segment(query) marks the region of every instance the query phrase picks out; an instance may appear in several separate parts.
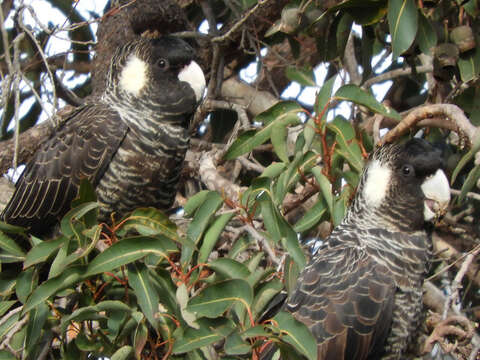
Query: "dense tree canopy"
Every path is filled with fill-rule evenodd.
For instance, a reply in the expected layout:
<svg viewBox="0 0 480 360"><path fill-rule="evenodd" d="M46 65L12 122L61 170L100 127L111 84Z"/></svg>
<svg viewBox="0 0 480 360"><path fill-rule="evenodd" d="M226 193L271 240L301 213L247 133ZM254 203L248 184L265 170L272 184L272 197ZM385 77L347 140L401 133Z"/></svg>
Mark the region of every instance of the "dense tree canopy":
<svg viewBox="0 0 480 360"><path fill-rule="evenodd" d="M1 36L1 82L0 165L3 173L29 160L38 147L75 107L104 90L106 67L115 48L138 36L154 37L174 33L192 44L207 78L207 93L190 126L192 137L177 196L177 205L184 210L169 217L156 209L138 209L128 217L107 225L96 222L97 206L89 184L84 184L72 209L60 223L60 234L52 239L31 238L22 229L0 224L0 353L3 358L79 358L218 359L257 358L266 343L274 341L295 358L316 359L314 341L307 328L287 314L271 311L283 289L290 292L316 241L322 241L341 220L354 193L367 156L378 143L396 141L408 136L421 136L443 148L453 197L448 214L436 225L433 235L435 258L425 289L425 322L411 357L443 352L459 359L476 359L480 341L474 327L479 318L480 184L480 96L478 82L480 71L480 5L477 0L233 0L110 0L103 11L80 12L79 1L45 0L56 12L51 22L43 22L28 1L3 0L0 8ZM12 188L6 182L0 191L0 201L5 205Z"/></svg>

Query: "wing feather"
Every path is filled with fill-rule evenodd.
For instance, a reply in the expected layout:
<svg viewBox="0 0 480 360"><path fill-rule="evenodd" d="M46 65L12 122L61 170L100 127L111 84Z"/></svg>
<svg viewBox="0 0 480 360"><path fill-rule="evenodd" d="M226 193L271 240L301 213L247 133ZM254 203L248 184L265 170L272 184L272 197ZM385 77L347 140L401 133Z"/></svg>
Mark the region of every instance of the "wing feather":
<svg viewBox="0 0 480 360"><path fill-rule="evenodd" d="M317 340L319 360L333 359L337 360L346 359L366 359L374 354L380 354L392 320L392 313L395 287L393 278L385 266L377 263L367 254L357 248L334 248L326 247L317 254L315 259L303 272L298 282L299 286L288 301L287 308L297 319L308 326Z"/></svg>
<svg viewBox="0 0 480 360"><path fill-rule="evenodd" d="M22 175L17 183L15 193L2 214L4 221L11 224L29 227L34 234L41 234L48 230L62 216L68 211L71 202L77 194L81 179L87 179L95 185L98 183L125 136L128 130L127 126L123 123L117 113L105 104L93 103L82 106L72 113L56 131L40 148L27 165Z"/></svg>

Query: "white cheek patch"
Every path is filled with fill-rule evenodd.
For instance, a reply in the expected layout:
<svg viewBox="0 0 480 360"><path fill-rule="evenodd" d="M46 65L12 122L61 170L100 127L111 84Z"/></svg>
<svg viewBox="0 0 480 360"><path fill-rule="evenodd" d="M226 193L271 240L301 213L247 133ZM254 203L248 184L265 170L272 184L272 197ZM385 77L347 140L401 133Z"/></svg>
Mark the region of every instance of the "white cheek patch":
<svg viewBox="0 0 480 360"><path fill-rule="evenodd" d="M368 165L366 181L364 185L362 193L364 198L370 206L378 206L383 200L386 196L391 176L391 169L386 166L381 164L378 160L374 160Z"/></svg>
<svg viewBox="0 0 480 360"><path fill-rule="evenodd" d="M204 92L206 86L206 82L203 71L199 65L195 61L191 61L191 63L183 68L178 75L178 80L186 82L191 86L195 93L197 102L198 102L203 98Z"/></svg>
<svg viewBox="0 0 480 360"><path fill-rule="evenodd" d="M134 95L134 96L138 96L141 90L143 89L147 82L147 64L143 60L132 54L129 58L120 75L119 82L121 89L130 93Z"/></svg>

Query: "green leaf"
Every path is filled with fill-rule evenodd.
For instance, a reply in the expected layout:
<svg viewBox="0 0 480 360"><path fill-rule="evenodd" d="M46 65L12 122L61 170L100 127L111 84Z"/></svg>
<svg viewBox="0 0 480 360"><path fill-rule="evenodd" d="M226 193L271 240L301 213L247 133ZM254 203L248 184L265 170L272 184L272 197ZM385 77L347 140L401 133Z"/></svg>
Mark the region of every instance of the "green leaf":
<svg viewBox="0 0 480 360"><path fill-rule="evenodd" d="M76 266L74 267L68 268L59 276L48 280L36 288L28 299L24 306L23 313L25 313L29 311L42 302L53 296L58 293L58 292L71 286L82 280L84 278L85 268L84 266Z"/></svg>
<svg viewBox="0 0 480 360"><path fill-rule="evenodd" d="M418 26L419 25L417 37L418 44L420 49L422 53L429 55L432 53L432 49L437 45L437 34L435 29L430 21L421 13L420 13Z"/></svg>
<svg viewBox="0 0 480 360"><path fill-rule="evenodd" d="M340 2L341 3L328 9L329 12L336 12L339 10L343 10L351 15L354 19L357 24L362 25L369 25L374 24L382 20L385 15L387 11L386 4L386 0L348 0Z"/></svg>
<svg viewBox="0 0 480 360"><path fill-rule="evenodd" d="M36 269L30 268L21 272L18 276L16 284L16 293L19 300L23 303L25 303L28 297L33 291L37 285L38 281L38 275Z"/></svg>
<svg viewBox="0 0 480 360"><path fill-rule="evenodd" d="M459 197L459 202L463 202L467 193L468 192L472 189L480 178L480 165L477 165L470 171L462 187L460 196Z"/></svg>
<svg viewBox="0 0 480 360"><path fill-rule="evenodd" d="M266 167L260 177L264 177L275 178L279 175L286 169L286 165L284 163L280 162L273 162L273 163Z"/></svg>
<svg viewBox="0 0 480 360"><path fill-rule="evenodd" d="M27 253L26 258L24 264L24 268L27 268L33 265L46 261L54 252L58 250L67 239L66 237L61 237L55 240L44 241L35 246Z"/></svg>
<svg viewBox="0 0 480 360"><path fill-rule="evenodd" d="M6 350L0 350L0 360L17 360L17 359L13 354Z"/></svg>
<svg viewBox="0 0 480 360"><path fill-rule="evenodd" d="M132 229L136 230L141 235L146 235L148 236L160 234L165 236L170 239L178 242L178 236L176 230L176 224L169 220L167 215L161 211L154 208L138 208L131 213L126 220L121 228L128 231Z"/></svg>
<svg viewBox="0 0 480 360"><path fill-rule="evenodd" d="M355 131L351 123L343 118L344 117L337 116L334 120L328 123L327 127L336 134L336 140L339 146L335 148L335 151L348 161L349 164L359 173L363 170L364 162L361 149L356 139Z"/></svg>
<svg viewBox="0 0 480 360"><path fill-rule="evenodd" d="M478 138L477 138L475 142L469 151L461 158L453 172L451 178L451 183L452 185L455 181L457 177L460 172L464 167L474 156L480 149L480 137Z"/></svg>
<svg viewBox="0 0 480 360"><path fill-rule="evenodd" d="M286 69L286 75L289 80L298 82L300 85L307 86L313 86L313 87L317 86L314 73L312 68L310 67L299 68L292 66L288 66Z"/></svg>
<svg viewBox="0 0 480 360"><path fill-rule="evenodd" d="M206 199L210 191L206 190L203 190L190 197L184 207L185 214L188 216L193 216L196 209L201 206Z"/></svg>
<svg viewBox="0 0 480 360"><path fill-rule="evenodd" d="M95 305L83 307L77 309L69 315L64 316L61 320L61 334L65 333L69 324L73 321L77 322L81 322L87 320L97 320L107 317L101 313L105 313L109 314L113 312L118 312L124 313L129 315L132 313L132 309L126 304L120 301L116 300L106 300Z"/></svg>
<svg viewBox="0 0 480 360"><path fill-rule="evenodd" d="M228 278L233 279L244 279L246 278L251 274L247 267L243 264L232 259L226 258L219 258L211 262L210 262L208 266L217 273Z"/></svg>
<svg viewBox="0 0 480 360"><path fill-rule="evenodd" d="M70 243L70 238L68 238L62 245L54 260L51 265L49 273L48 278L52 278L62 273L65 268L67 265L65 260L66 260Z"/></svg>
<svg viewBox="0 0 480 360"><path fill-rule="evenodd" d="M136 359L140 359L142 358L141 354L147 342L148 338L148 329L144 321L142 321L138 323L138 324L134 334L134 350Z"/></svg>
<svg viewBox="0 0 480 360"><path fill-rule="evenodd" d="M219 238L221 233L230 220L235 216L235 213L225 213L216 218L212 224L206 232L204 238L202 245L199 250L198 263L202 263L206 262Z"/></svg>
<svg viewBox="0 0 480 360"><path fill-rule="evenodd" d="M281 219L282 231L287 234L282 239L282 244L286 249L288 253L295 261L302 270L306 264L306 259L300 244L297 233L296 233L283 217Z"/></svg>
<svg viewBox="0 0 480 360"><path fill-rule="evenodd" d="M325 109L329 103L332 96L333 87L337 76L333 76L326 80L321 88L317 96L316 96L314 108L316 113L320 115L323 111L323 114L321 119L322 123L326 121L326 117L328 112Z"/></svg>
<svg viewBox="0 0 480 360"><path fill-rule="evenodd" d="M75 225L73 225L89 212L96 209L100 206L98 202L86 202L70 210L62 219L60 224L62 233L67 236L72 236L74 235L79 236L76 232Z"/></svg>
<svg viewBox="0 0 480 360"><path fill-rule="evenodd" d="M25 253L17 244L14 240L1 231L0 232L0 248L2 249L8 253L16 256L21 258L25 257Z"/></svg>
<svg viewBox="0 0 480 360"><path fill-rule="evenodd" d="M9 300L11 301L0 301L0 316L2 316L10 309L13 304L17 303L17 301L13 300Z"/></svg>
<svg viewBox="0 0 480 360"><path fill-rule="evenodd" d="M223 198L216 192L212 191L207 194L206 199L198 209L195 214L194 218L190 224L187 230L187 235L189 239L195 243L198 243L203 233L207 227L211 219L223 203Z"/></svg>
<svg viewBox="0 0 480 360"><path fill-rule="evenodd" d="M331 215L333 212L333 203L334 201L332 191L332 185L328 179L322 172L322 168L318 166L316 166L311 170L320 188L321 193L326 202L329 212Z"/></svg>
<svg viewBox="0 0 480 360"><path fill-rule="evenodd" d="M300 269L298 265L289 257L287 257L284 267L284 272L285 284L288 294L291 294L293 291L297 286L297 281L300 273Z"/></svg>
<svg viewBox="0 0 480 360"><path fill-rule="evenodd" d="M388 10L387 14L390 32L392 40L391 40L393 52L393 58L394 60L405 51L409 49L413 42L417 33L418 23L418 11L414 0L388 0Z"/></svg>
<svg viewBox="0 0 480 360"><path fill-rule="evenodd" d="M173 347L172 352L174 354L180 354L188 352L191 352L196 349L201 348L216 342L223 339L224 335L214 327L209 324L201 319L199 320L200 324L199 329L188 328L184 333L180 333L176 336L176 340Z"/></svg>
<svg viewBox="0 0 480 360"><path fill-rule="evenodd" d="M194 297L190 299L187 310L195 313L199 316L214 318L219 316L236 303L241 303L246 307L250 307L253 299L253 290L246 280L238 279L232 279L230 280L225 280L206 287L198 294Z"/></svg>
<svg viewBox="0 0 480 360"><path fill-rule="evenodd" d="M306 231L314 227L323 217L327 210L326 202L323 198L319 198L317 202L302 216L302 218L297 221L294 226L294 232L301 232Z"/></svg>
<svg viewBox="0 0 480 360"><path fill-rule="evenodd" d="M472 52L465 55L460 56L457 62L458 67L460 71L461 78L463 82L467 82L475 79L479 77L480 71L480 51L477 46Z"/></svg>
<svg viewBox="0 0 480 360"><path fill-rule="evenodd" d="M299 121L298 113L303 111L303 109L297 102L291 101L281 101L256 117L255 121L264 123L264 127L257 131L253 130L248 131L239 136L235 142L230 147L224 156L225 160L231 160L235 158L251 151L256 147L264 143L270 138L273 126L277 123L281 123L286 126L292 124L298 124L300 120Z"/></svg>
<svg viewBox="0 0 480 360"><path fill-rule="evenodd" d="M113 360L126 360L130 359L132 354L133 354L133 347L128 345L125 345L120 348L112 355L110 359Z"/></svg>
<svg viewBox="0 0 480 360"><path fill-rule="evenodd" d="M226 354L231 355L243 355L247 354L251 352L251 346L248 342L244 341L238 332L234 332L231 334L226 338L224 347Z"/></svg>
<svg viewBox="0 0 480 360"><path fill-rule="evenodd" d="M139 305L147 319L154 328L158 330L158 319L155 317L158 312L159 296L151 282L148 270L144 264L136 263L128 264L128 282L131 288L133 289Z"/></svg>
<svg viewBox="0 0 480 360"><path fill-rule="evenodd" d="M273 124L271 131L271 140L274 150L275 154L285 163L289 162L287 150L287 138L288 132L287 125L280 122L277 122Z"/></svg>
<svg viewBox="0 0 480 360"><path fill-rule="evenodd" d="M121 240L114 244L98 255L92 260L88 266L85 277L91 276L100 273L111 271L121 266L135 261L149 254L154 254L166 258L169 256L169 252L172 252L176 247L172 241L162 235L159 235L154 238L153 237L137 236Z"/></svg>
<svg viewBox="0 0 480 360"><path fill-rule="evenodd" d="M372 111L393 119L400 121L402 117L394 109L388 108L378 102L372 94L362 89L356 85L351 84L347 84L338 89L334 96L335 99L340 100L344 100L353 102L359 105L363 105Z"/></svg>
<svg viewBox="0 0 480 360"><path fill-rule="evenodd" d="M42 334L41 330L42 330L49 314L50 313L49 308L46 303L41 303L29 312L29 320L27 326L25 341L26 353L30 354L35 351L37 347L37 343L39 339Z"/></svg>
<svg viewBox="0 0 480 360"><path fill-rule="evenodd" d="M276 204L282 204L287 193L288 192L295 187L302 177L309 173L310 169L315 166L318 160L318 154L312 151L308 151L307 153L298 152L293 160L289 165L286 171L281 174L276 182L276 185L274 191L274 200Z"/></svg>
<svg viewBox="0 0 480 360"><path fill-rule="evenodd" d="M297 320L289 313L282 311L273 318L277 322L283 336L282 340L291 345L300 353L307 357L310 360L317 360L317 346L316 341L306 325Z"/></svg>
<svg viewBox="0 0 480 360"><path fill-rule="evenodd" d="M256 292L252 308L252 311L254 318L258 315L262 313L262 312L270 302L276 294L277 295L283 288L283 283L279 280L273 279L263 284Z"/></svg>
<svg viewBox="0 0 480 360"><path fill-rule="evenodd" d="M182 317L187 324L192 328L199 329L198 323L196 322L197 318L195 314L191 312L186 309L188 302L189 298L189 294L185 283L181 283L178 287L176 293L176 299L180 309Z"/></svg>

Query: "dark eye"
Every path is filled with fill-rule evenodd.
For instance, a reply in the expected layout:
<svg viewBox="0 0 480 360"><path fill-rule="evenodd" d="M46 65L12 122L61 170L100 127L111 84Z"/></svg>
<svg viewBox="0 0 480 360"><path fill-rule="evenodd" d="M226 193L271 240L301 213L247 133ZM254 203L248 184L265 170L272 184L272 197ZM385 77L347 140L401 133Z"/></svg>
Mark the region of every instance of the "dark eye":
<svg viewBox="0 0 480 360"><path fill-rule="evenodd" d="M168 66L168 61L165 59L160 59L158 60L157 60L156 64L159 68L164 69L166 69Z"/></svg>
<svg viewBox="0 0 480 360"><path fill-rule="evenodd" d="M402 168L402 174L407 177L414 176L415 172L413 167L410 165L404 165Z"/></svg>

